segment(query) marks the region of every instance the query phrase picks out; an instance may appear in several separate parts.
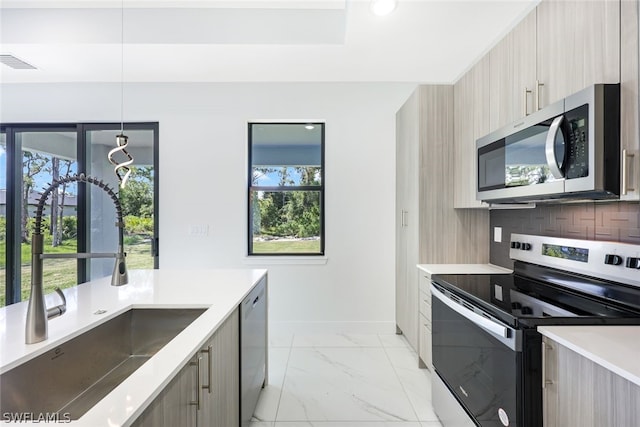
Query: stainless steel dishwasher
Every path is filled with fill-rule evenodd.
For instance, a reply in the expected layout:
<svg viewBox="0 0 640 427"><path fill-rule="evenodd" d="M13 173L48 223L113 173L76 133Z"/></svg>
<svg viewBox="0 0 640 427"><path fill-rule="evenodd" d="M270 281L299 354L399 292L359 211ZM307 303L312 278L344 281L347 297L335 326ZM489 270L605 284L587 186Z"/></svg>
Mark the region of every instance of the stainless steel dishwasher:
<svg viewBox="0 0 640 427"><path fill-rule="evenodd" d="M266 275L243 301L240 308L240 419L242 427L248 427L254 412L261 390L267 382L267 280Z"/></svg>

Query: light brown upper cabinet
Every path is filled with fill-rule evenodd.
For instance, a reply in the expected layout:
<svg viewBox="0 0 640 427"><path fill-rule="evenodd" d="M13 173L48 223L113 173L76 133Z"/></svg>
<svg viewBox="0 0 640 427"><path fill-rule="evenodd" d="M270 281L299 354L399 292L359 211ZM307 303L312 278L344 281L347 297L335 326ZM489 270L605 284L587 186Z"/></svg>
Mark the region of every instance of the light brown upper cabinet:
<svg viewBox="0 0 640 427"><path fill-rule="evenodd" d="M639 93L638 89L639 77L639 59L638 2L633 0L622 0L621 5L621 47L620 63L621 115L621 166L621 200L640 200L640 151L638 113Z"/></svg>
<svg viewBox="0 0 640 427"><path fill-rule="evenodd" d="M489 57L485 56L454 85L454 158L453 162L454 172L454 208L479 208L488 207L487 203L482 203L476 200L477 165L475 159L475 152L476 140L489 132L490 118L490 88L488 84L490 71Z"/></svg>
<svg viewBox="0 0 640 427"><path fill-rule="evenodd" d="M542 1L537 8L536 41L537 39L536 74L537 80L544 85L537 88L540 108L559 100L564 97L595 83L620 83L620 2L607 0L587 1L554 1Z"/></svg>
<svg viewBox="0 0 640 427"><path fill-rule="evenodd" d="M620 83L621 5L619 1L602 0L590 1L565 1L549 0L542 2L531 12L490 51L491 124L490 131L495 130L579 90L596 83Z"/></svg>
<svg viewBox="0 0 640 427"><path fill-rule="evenodd" d="M536 93L536 10L533 10L509 33L490 51L490 77L489 81L491 102L490 109L490 132L515 121L531 113L535 107L534 97Z"/></svg>
<svg viewBox="0 0 640 427"><path fill-rule="evenodd" d="M476 178L475 143L477 139L579 90L596 83L621 83L621 200L640 200L640 150L638 116L638 2L634 0L604 0L582 1L543 0L481 60L455 84L455 208L487 207L475 200ZM481 101L476 98L479 93L487 97ZM489 122L485 132L480 132L484 127ZM484 110L489 112L487 120Z"/></svg>

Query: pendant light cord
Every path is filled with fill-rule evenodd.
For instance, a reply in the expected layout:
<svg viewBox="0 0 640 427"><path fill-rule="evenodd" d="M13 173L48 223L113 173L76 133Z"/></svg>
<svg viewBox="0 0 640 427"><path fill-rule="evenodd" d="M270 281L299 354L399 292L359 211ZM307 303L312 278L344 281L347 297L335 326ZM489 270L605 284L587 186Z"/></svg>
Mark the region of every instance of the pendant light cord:
<svg viewBox="0 0 640 427"><path fill-rule="evenodd" d="M108 160L114 167L114 171L120 183L120 188L124 188L127 181L131 173L131 168L129 167L133 162L133 156L128 152L126 148L128 145L128 137L124 135L124 0L121 0L121 131L119 135L116 135L116 147L109 151L107 156ZM114 154L119 152L127 158L123 161L116 161Z"/></svg>

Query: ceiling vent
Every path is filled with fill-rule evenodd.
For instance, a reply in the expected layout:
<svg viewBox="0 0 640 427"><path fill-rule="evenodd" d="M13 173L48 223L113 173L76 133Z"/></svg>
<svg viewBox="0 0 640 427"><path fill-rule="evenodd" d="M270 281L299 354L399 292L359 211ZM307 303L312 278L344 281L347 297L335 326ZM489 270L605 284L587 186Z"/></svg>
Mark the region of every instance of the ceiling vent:
<svg viewBox="0 0 640 427"><path fill-rule="evenodd" d="M37 68L28 63L12 55L6 54L0 54L0 63L1 63L11 68L16 69L35 69Z"/></svg>

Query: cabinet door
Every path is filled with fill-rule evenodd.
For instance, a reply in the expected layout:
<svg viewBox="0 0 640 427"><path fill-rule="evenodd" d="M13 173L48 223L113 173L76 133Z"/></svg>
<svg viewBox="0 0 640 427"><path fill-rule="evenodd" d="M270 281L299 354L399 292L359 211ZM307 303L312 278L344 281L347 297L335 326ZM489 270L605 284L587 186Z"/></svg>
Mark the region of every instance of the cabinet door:
<svg viewBox="0 0 640 427"><path fill-rule="evenodd" d="M205 345L200 353L203 358L200 381L201 389L201 406L198 415L198 427L234 427L239 426L239 399L240 393L239 382L240 378L239 365L239 312L237 308L218 329Z"/></svg>
<svg viewBox="0 0 640 427"><path fill-rule="evenodd" d="M487 207L487 205L476 200L477 171L476 156L476 140L489 132L489 107L490 103L489 94L489 59L486 55L481 61L462 77L454 86L454 155L452 161L454 172L454 208L478 208Z"/></svg>
<svg viewBox="0 0 640 427"><path fill-rule="evenodd" d="M490 129L490 59L489 55L486 55L470 70L472 82L472 103L474 115L473 120L473 139L475 148L475 141L489 133ZM473 150L474 155L473 157L475 160L475 150ZM475 165L475 161L472 163Z"/></svg>
<svg viewBox="0 0 640 427"><path fill-rule="evenodd" d="M430 275L420 270L419 275L420 312L419 321L419 368L427 368L433 372L432 363L432 344L431 321L431 293L430 289L431 281Z"/></svg>
<svg viewBox="0 0 640 427"><path fill-rule="evenodd" d="M132 426L137 427L172 427L176 426L195 427L197 415L196 398L196 370L197 358L186 364L149 406L145 410L141 416L133 422Z"/></svg>
<svg viewBox="0 0 640 427"><path fill-rule="evenodd" d="M413 347L417 348L417 304L414 299L417 293L412 290L413 279L411 275L415 273L415 265L419 262L415 259L417 250L411 247L414 238L418 233L417 207L418 203L417 184L417 173L419 165L418 148L420 127L419 116L419 108L420 88L418 88L405 103L396 115L396 324L399 331L403 333ZM411 271L407 267L410 263L414 263Z"/></svg>
<svg viewBox="0 0 640 427"><path fill-rule="evenodd" d="M558 366L556 343L543 335L542 340L542 361L543 367L542 371L543 401L543 427L561 427L557 424L558 404L558 376L557 372Z"/></svg>
<svg viewBox="0 0 640 427"><path fill-rule="evenodd" d="M621 83L621 162L624 166L621 171L621 200L640 200L640 151L638 113L639 90L638 92L639 65L638 56L639 51L638 10L638 1L624 0L621 3Z"/></svg>
<svg viewBox="0 0 640 427"><path fill-rule="evenodd" d="M544 371L546 384L543 393L545 427L562 427L571 426L590 427L613 426L640 426L640 386L636 385L588 359L548 338L543 336L543 346L545 367Z"/></svg>
<svg viewBox="0 0 640 427"><path fill-rule="evenodd" d="M426 368L433 372L432 357L432 339L431 322L424 316L420 313L420 324L419 331L420 329L419 343L420 341L419 350L419 368Z"/></svg>
<svg viewBox="0 0 640 427"><path fill-rule="evenodd" d="M399 333L406 328L406 308L407 288L406 284L407 274L405 266L407 257L407 246L405 228L407 206L407 187L408 175L406 169L408 161L408 147L409 141L418 136L413 136L417 131L417 90L410 97L396 114L396 225L395 229L396 259L395 265L396 321L397 332Z"/></svg>
<svg viewBox="0 0 640 427"><path fill-rule="evenodd" d="M582 25L578 30L583 38L583 87L598 83L620 83L621 14L621 2L617 0L600 0L598 1L578 2L580 14L580 21Z"/></svg>
<svg viewBox="0 0 640 427"><path fill-rule="evenodd" d="M593 83L618 83L620 79L620 1L594 0L590 1L542 1L537 8L537 78L544 86L539 88L540 107L546 106Z"/></svg>
<svg viewBox="0 0 640 427"><path fill-rule="evenodd" d="M473 85L473 76L471 72L467 72L454 86L454 159L453 163L454 173L454 208L467 208L480 207L480 203L476 201L476 172L474 126Z"/></svg>
<svg viewBox="0 0 640 427"><path fill-rule="evenodd" d="M533 10L489 52L490 71L489 75L490 119L489 131L491 132L515 121L531 113L534 107L534 94L536 75L536 11Z"/></svg>

